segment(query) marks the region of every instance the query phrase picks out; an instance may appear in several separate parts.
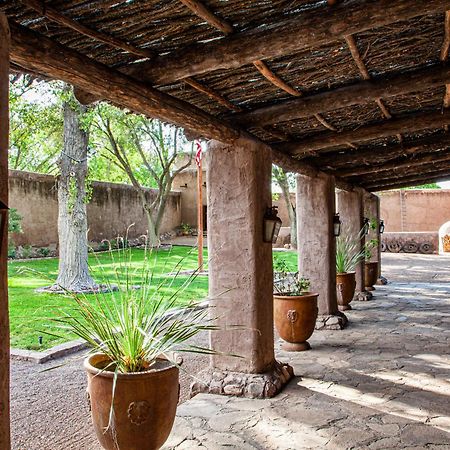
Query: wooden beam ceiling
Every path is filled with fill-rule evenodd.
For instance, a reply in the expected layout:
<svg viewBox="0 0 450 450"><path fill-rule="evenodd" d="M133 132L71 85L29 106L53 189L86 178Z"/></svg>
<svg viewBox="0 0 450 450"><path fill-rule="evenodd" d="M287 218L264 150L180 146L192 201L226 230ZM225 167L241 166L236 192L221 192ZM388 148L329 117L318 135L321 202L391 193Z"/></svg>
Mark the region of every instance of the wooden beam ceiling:
<svg viewBox="0 0 450 450"><path fill-rule="evenodd" d="M336 134L328 133L321 133L310 138L292 142L277 144L273 147L287 152L292 155L303 157L324 149L345 145L347 141L354 142L363 142L395 135L399 133L408 133L417 131L442 127L450 123L450 111L449 110L439 111L412 113L405 115L401 117L361 127L355 130L344 131Z"/></svg>
<svg viewBox="0 0 450 450"><path fill-rule="evenodd" d="M356 105L368 103L372 100L376 101L379 97L390 97L424 90L450 83L450 66L439 64L434 66L405 73L389 76L383 76L367 81L358 82L347 86L324 92L281 102L277 104L261 108L245 113L233 115L228 117L231 121L244 126L261 126L298 119L310 117L318 113L322 113Z"/></svg>
<svg viewBox="0 0 450 450"><path fill-rule="evenodd" d="M422 156L424 155L415 155L406 159L399 160L385 164L372 167L358 167L345 170L339 170L339 176L346 178L365 176L384 172L392 170L398 170L418 167L428 163L432 163L435 164L441 162L450 161L450 141L447 147L447 149Z"/></svg>
<svg viewBox="0 0 450 450"><path fill-rule="evenodd" d="M372 192L388 190L407 187L414 186L418 186L427 183L437 182L441 181L445 181L450 179L450 169L448 168L440 171L417 176L410 176L401 178L388 182L369 185L365 185L365 189Z"/></svg>
<svg viewBox="0 0 450 450"><path fill-rule="evenodd" d="M437 135L427 136L417 139L412 142L387 146L378 146L353 152L325 154L307 161L311 163L322 170L327 169L339 170L348 168L348 166L364 168L370 167L384 163L404 156L413 155L417 153L424 154L439 150L450 145L450 134L439 134Z"/></svg>
<svg viewBox="0 0 450 450"><path fill-rule="evenodd" d="M217 70L237 68L255 61L275 58L294 53L300 50L331 43L343 39L345 36L419 16L442 12L450 8L450 0L416 0L412 2L408 0L368 0L352 3L350 8L345 2L329 8L325 14L320 14L316 8L299 13L297 17L266 27L259 26L242 32L238 32L218 40L193 45L168 54L157 57L148 62L133 65L127 69L130 74L141 76L146 80L158 85L171 83L184 78Z"/></svg>

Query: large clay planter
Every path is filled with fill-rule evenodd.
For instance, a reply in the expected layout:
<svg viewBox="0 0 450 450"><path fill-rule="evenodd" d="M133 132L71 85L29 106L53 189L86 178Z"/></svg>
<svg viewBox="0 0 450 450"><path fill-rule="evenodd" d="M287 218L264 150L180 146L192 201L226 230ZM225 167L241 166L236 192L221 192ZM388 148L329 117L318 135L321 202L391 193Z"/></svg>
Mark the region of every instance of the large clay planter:
<svg viewBox="0 0 450 450"><path fill-rule="evenodd" d="M378 262L376 261L374 262L365 262L365 285L366 290L373 290L376 288L372 287L376 284L378 277Z"/></svg>
<svg viewBox="0 0 450 450"><path fill-rule="evenodd" d="M88 377L88 392L90 399L92 419L97 437L101 445L108 450L155 450L160 448L167 439L171 431L175 417L179 394L179 369L169 361L163 360L158 360L153 371L124 374L118 374L114 397L114 417L113 426L107 429L111 406L114 372L99 370L108 364L107 356L100 354L95 354L86 359L84 364Z"/></svg>
<svg viewBox="0 0 450 450"><path fill-rule="evenodd" d="M351 302L353 298L355 293L356 283L355 272L350 272L346 273L340 273L336 274L336 285L338 306L339 310L343 311L352 309L349 303Z"/></svg>
<svg viewBox="0 0 450 450"><path fill-rule="evenodd" d="M275 326L280 336L285 342L282 347L285 351L302 351L311 349L310 345L307 341L311 336L314 330L318 313L317 300L318 294L308 292L301 296L288 296L274 295L274 314Z"/></svg>

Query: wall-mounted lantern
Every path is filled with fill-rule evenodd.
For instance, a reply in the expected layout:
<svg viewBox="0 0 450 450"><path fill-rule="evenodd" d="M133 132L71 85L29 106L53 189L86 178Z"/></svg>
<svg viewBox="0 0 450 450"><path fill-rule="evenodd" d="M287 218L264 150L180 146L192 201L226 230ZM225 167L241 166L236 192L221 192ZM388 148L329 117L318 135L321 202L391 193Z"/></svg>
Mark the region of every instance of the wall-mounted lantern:
<svg viewBox="0 0 450 450"><path fill-rule="evenodd" d="M339 237L341 232L341 222L340 218L339 213L335 213L334 215L333 222L333 229L334 237Z"/></svg>
<svg viewBox="0 0 450 450"><path fill-rule="evenodd" d="M384 220L380 220L379 225L379 234L383 234L385 229L385 227Z"/></svg>
<svg viewBox="0 0 450 450"><path fill-rule="evenodd" d="M370 222L369 218L365 217L364 219L363 226L363 231L364 235L368 235L369 234L370 226Z"/></svg>
<svg viewBox="0 0 450 450"><path fill-rule="evenodd" d="M278 211L276 206L272 206L274 207L267 208L264 217L264 231L263 229L264 234L263 238L264 242L269 243L275 243L277 239L282 223L281 219L278 216Z"/></svg>
<svg viewBox="0 0 450 450"><path fill-rule="evenodd" d="M2 250L3 238L5 231L5 226L7 229L8 225L8 209L9 209L4 203L0 201L0 254Z"/></svg>

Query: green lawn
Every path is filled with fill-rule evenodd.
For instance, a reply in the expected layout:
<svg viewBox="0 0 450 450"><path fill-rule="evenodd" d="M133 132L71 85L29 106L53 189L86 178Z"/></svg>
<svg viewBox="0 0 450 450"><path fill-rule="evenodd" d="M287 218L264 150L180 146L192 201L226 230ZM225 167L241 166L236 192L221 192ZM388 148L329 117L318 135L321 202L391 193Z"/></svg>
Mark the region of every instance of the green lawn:
<svg viewBox="0 0 450 450"><path fill-rule="evenodd" d="M63 310L69 308L73 300L68 296L53 294L37 293L34 289L50 285L52 280L56 279L58 268L58 258L9 263L9 293L11 337L11 346L25 349L43 350L76 337L57 328L56 324L49 319L60 315ZM197 250L186 247L173 247L171 251L161 251L151 253L150 260L153 267L155 285L161 280L160 275L172 271L177 265L184 270L197 268ZM110 253L103 253L90 256L91 273L96 281L101 283L106 279L115 280L114 269L117 265L113 261ZM184 292L182 301L187 303L192 300L201 300L207 296L208 284L207 277L197 276ZM131 266L137 272L133 274L131 284L140 285L140 274L139 269L143 267L145 251L137 249L131 250L132 259ZM295 252L284 252L279 256L284 258L290 267L295 270L297 258ZM177 276L172 285L165 288L169 295L187 280L188 276ZM38 337L43 336L43 344L39 346ZM52 336L45 333L56 333L62 337ZM34 271L29 272L25 268Z"/></svg>

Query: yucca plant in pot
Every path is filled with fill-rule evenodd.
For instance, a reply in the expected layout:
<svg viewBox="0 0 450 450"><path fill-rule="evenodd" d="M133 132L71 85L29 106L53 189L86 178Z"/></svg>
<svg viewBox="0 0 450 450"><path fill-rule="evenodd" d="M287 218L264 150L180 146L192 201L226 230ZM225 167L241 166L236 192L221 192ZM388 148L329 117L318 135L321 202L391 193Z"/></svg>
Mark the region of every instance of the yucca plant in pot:
<svg viewBox="0 0 450 450"><path fill-rule="evenodd" d="M356 285L355 270L358 264L364 260L365 254L364 249L361 248L361 240L363 236L363 231L360 231L356 237L351 235L350 231L344 230L342 234L336 238L336 282L337 298L339 310L343 311L352 309L350 303L354 297Z"/></svg>
<svg viewBox="0 0 450 450"><path fill-rule="evenodd" d="M317 304L318 294L310 292L310 281L299 276L298 272L294 273L290 272L285 260L281 258L275 258L274 294L274 318L275 326L279 335L284 341L282 348L288 351L300 351L309 350L311 347L307 341L313 333L318 313L318 309Z"/></svg>
<svg viewBox="0 0 450 450"><path fill-rule="evenodd" d="M90 400L92 419L97 437L101 445L107 450L152 450L160 448L169 436L174 421L179 395L179 359L172 351L212 353L210 349L190 345L188 341L202 331L216 329L206 311L193 302L183 307L179 306L187 288L195 277L195 273L184 281L177 278L178 266L169 276L155 274L155 266L147 251L144 262L137 272L132 265L132 251L128 248L111 251L114 275L105 273L103 283L111 288L111 293L100 292L88 295L72 294L73 306L57 319L59 325L69 329L88 343L92 350L84 363L88 379L88 393Z"/></svg>

